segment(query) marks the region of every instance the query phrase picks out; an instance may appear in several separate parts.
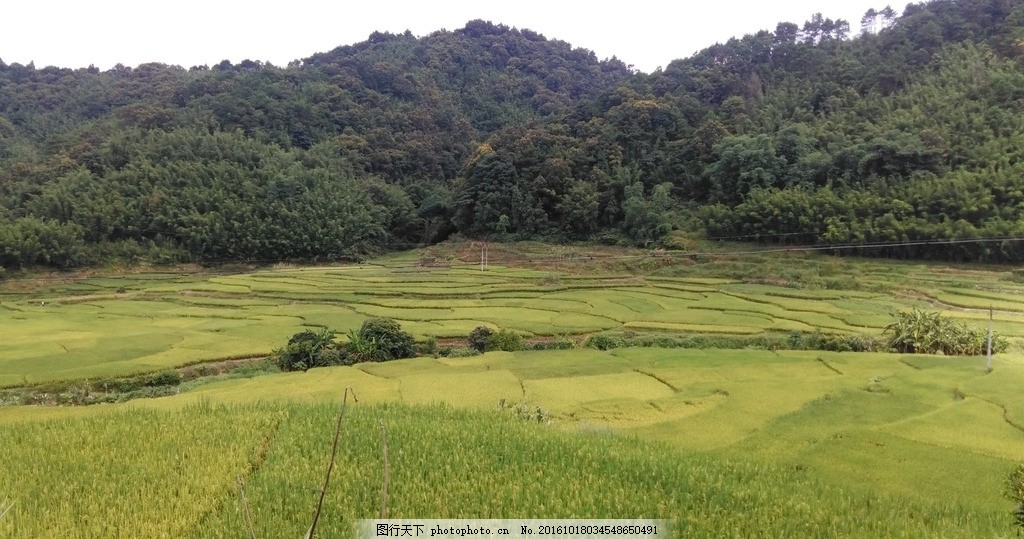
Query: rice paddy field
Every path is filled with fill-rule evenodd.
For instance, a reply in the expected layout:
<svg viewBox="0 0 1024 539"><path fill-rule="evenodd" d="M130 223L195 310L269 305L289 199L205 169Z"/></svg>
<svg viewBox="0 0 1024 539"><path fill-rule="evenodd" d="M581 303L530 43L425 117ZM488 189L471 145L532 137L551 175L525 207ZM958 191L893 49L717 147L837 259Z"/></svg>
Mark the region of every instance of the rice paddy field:
<svg viewBox="0 0 1024 539"><path fill-rule="evenodd" d="M0 387L55 381L128 375L202 362L267 355L300 329L327 327L343 335L369 317L392 317L417 338L462 338L479 325L510 329L528 336L579 336L605 331L748 335L816 331L877 336L899 308L935 306L970 323L986 324L989 306L996 309L995 330L1011 339L1024 340L1024 284L1008 280L1009 270L995 271L798 256L736 261L726 259L697 264L637 254L626 264L597 269L587 252L573 252L563 260L546 253L511 253L509 265L491 264L487 269L457 260L443 267L421 265L422 254L403 254L360 265L298 268L277 268L226 274L134 273L57 281L21 282L0 289ZM544 267L536 261L548 255Z"/></svg>
<svg viewBox="0 0 1024 539"><path fill-rule="evenodd" d="M531 336L576 339L602 331L748 335L815 331L877 336L895 310L926 305L980 326L995 309L995 328L1012 342L986 374L983 358L812 351L627 348L497 352L466 358L420 358L194 384L175 396L85 407L0 406L0 513L0 537L248 537L244 506L249 506L257 537L300 537L310 523L344 389L351 386L359 400L349 401L342 442L317 536L346 537L353 520L387 515L396 518L661 518L673 520L676 537L1014 537L1011 502L1002 496L1005 477L1024 457L1024 285L1014 282L1008 268L963 268L798 256L706 262L644 256L613 262L586 260L587 254L547 258L517 251L484 271L468 264L422 265L423 253L409 253L355 266L268 269L216 275L141 273L8 284L0 298L0 383L7 386L148 372L198 362L265 355L304 327L329 327L342 335L369 316L392 316L417 337L461 338L478 325L506 328Z"/></svg>

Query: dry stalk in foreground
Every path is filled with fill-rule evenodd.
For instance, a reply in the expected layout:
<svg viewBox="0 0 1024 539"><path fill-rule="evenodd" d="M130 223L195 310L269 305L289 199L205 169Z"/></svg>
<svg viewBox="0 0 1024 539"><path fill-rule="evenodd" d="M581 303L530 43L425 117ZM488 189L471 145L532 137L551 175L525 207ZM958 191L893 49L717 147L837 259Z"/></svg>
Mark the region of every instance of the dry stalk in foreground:
<svg viewBox="0 0 1024 539"><path fill-rule="evenodd" d="M244 481L241 475L236 476L236 481L238 485L242 505L246 522L250 535L252 539L257 539L257 536L254 527L252 514L245 495L244 486Z"/></svg>
<svg viewBox="0 0 1024 539"><path fill-rule="evenodd" d="M329 484L330 478L335 462L338 445L347 407L347 399L350 392L355 402L359 402L355 394L353 388L349 386L345 388L343 403L340 409L336 426L331 455L325 475L324 482L321 488L318 501L311 524L304 539L313 539L316 526L320 516L325 495Z"/></svg>

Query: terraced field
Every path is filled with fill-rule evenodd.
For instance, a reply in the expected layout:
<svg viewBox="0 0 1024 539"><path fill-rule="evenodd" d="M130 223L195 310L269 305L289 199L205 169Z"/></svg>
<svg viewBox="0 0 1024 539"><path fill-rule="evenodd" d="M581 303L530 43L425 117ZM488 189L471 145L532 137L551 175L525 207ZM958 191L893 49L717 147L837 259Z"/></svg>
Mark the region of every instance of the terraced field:
<svg viewBox="0 0 1024 539"><path fill-rule="evenodd" d="M851 485L876 484L885 491L919 495L927 499L985 500L992 505L1000 504L1003 470L1024 457L1024 398L1015 388L1024 387L1024 355L1001 356L998 370L986 376L982 360L928 356L905 358L896 354L793 351L637 349L593 350L498 352L470 358L437 359L425 358L285 374L210 384L166 400L142 401L138 405L176 408L189 403L210 402L253 403L273 398L288 401L337 401L339 387L356 387L363 402L440 403L467 409L493 409L499 400L542 407L563 428L575 431L607 431L661 441L675 447L750 458L753 454L772 461L813 469L835 482ZM956 470L945 471L965 481L952 489L951 476L935 477L934 462L957 462ZM848 467L859 461L871 465L854 473ZM928 455L928 460L917 462L915 455ZM834 462L847 463L837 471Z"/></svg>
<svg viewBox="0 0 1024 539"><path fill-rule="evenodd" d="M716 278L708 274L737 274L750 263L721 262L690 267L672 259L646 274L586 270L587 263L549 269L492 265L485 271L463 262L446 267L420 266L413 255L402 255L369 264L336 267L282 268L223 275L148 273L83 279L27 292L6 289L0 297L0 387L54 380L102 377L146 372L205 361L265 355L303 327L328 327L343 334L370 316L394 317L418 339L462 337L478 325L507 328L529 336L576 336L611 330L743 335L816 331L877 336L894 310L913 305L936 305L970 322L985 323L989 305L997 309L996 330L1010 338L1024 338L1024 286L1006 280L1007 273L995 271L950 271L934 267L842 261L856 277L849 289L807 288L801 281L811 268L816 274L840 272L834 260L794 258L786 270L796 275L781 284L757 284L771 276Z"/></svg>
<svg viewBox="0 0 1024 539"><path fill-rule="evenodd" d="M391 487L389 514L395 517L648 517L673 519L678 537L837 537L1010 537L1010 503L1001 497L1002 482L1015 463L1024 460L1024 356L1003 356L994 372L985 375L979 361L929 356L907 358L886 354L740 350L585 350L498 352L470 358L401 360L209 383L173 397L78 408L0 407L0 422L5 432L0 459L0 495L19 495L17 508L0 523L0 535L107 537L129 528L149 536L202 537L245 536L246 529L235 476L244 476L260 536L298 536L305 528L328 450L335 408L346 386L358 394L324 517L324 536L342 537L354 519L378 516L383 468L381 428L388 429ZM523 404L531 416L538 407L551 422L544 425L496 414L498 402Z"/></svg>
<svg viewBox="0 0 1024 539"><path fill-rule="evenodd" d="M589 260L522 261L492 264L486 271L455 260L445 268L420 264L420 254L405 254L362 265L273 269L225 274L146 273L6 285L0 296L0 386L147 372L190 363L264 355L304 327L329 327L343 334L370 316L392 316L417 337L461 338L478 325L506 328L531 336L579 337L600 331L746 335L818 331L877 336L896 309L928 305L970 322L985 323L989 305L996 310L996 329L1011 339L1011 351L996 356L994 372L984 373L984 358L806 351L629 348L499 352L464 358L423 358L193 383L175 396L85 407L0 406L0 509L16 502L0 522L0 537L110 537L130 529L144 536L235 537L248 535L236 479L243 476L259 536L297 536L305 531L343 389L352 386L358 396L327 505L322 536L343 537L353 519L377 516L381 501L382 425L389 431L392 482L391 515L495 518L646 517L674 519L678 537L1011 537L1011 505L1000 493L1009 470L1024 458L1024 286L1009 279L1009 271L787 256L701 262L635 254L627 265ZM531 424L509 411L519 407L547 424Z"/></svg>

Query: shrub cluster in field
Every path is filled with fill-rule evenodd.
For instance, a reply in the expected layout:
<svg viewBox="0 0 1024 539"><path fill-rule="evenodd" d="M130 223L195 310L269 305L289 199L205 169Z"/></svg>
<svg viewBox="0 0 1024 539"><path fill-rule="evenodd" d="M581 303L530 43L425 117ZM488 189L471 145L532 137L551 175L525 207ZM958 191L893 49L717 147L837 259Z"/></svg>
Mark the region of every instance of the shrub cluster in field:
<svg viewBox="0 0 1024 539"><path fill-rule="evenodd" d="M772 350L815 350L845 352L869 352L884 350L905 353L942 353L948 355L977 355L985 353L987 345L986 334L938 313L915 309L910 312L899 312L896 320L885 327L884 333L893 332L887 341L867 336L794 331L788 334L736 335L697 334L693 335L638 335L629 331L619 334L604 333L591 336L585 341L584 346L601 350L631 347L683 348L702 349L733 349L748 348ZM347 365L367 361L382 361L424 355L463 357L490 351L505 351L567 349L575 347L578 343L565 339L529 344L522 335L509 329L493 329L484 325L474 328L467 337L468 348L438 347L435 338L417 347L409 333L402 331L398 322L388 318L373 318L365 321L359 331L349 331L347 343L338 344L330 330L306 331L293 335L285 348L275 351L274 358L283 370L304 370L316 366ZM1006 350L1007 340L998 336L993 337L993 352Z"/></svg>
<svg viewBox="0 0 1024 539"><path fill-rule="evenodd" d="M347 343L337 343L334 338L334 332L325 328L318 331L306 330L292 336L285 347L274 351L273 360L283 371L306 370L313 367L347 365L363 362L377 362L418 356L453 357L469 357L488 351L505 351L569 349L577 346L574 341L563 339L530 343L520 334L508 329L494 330L485 326L480 326L471 331L467 338L468 347L438 346L435 337L417 345L410 334L402 330L399 323L389 318L372 318L365 321L358 331L349 331Z"/></svg>
<svg viewBox="0 0 1024 539"><path fill-rule="evenodd" d="M941 353L947 355L982 355L987 352L988 340L986 332L944 316L935 311L926 311L916 308L910 311L896 313L896 320L884 327L884 332L893 334L887 346L894 351L902 353ZM1005 339L993 333L992 342L992 352L1003 352L1009 345Z"/></svg>
<svg viewBox="0 0 1024 539"><path fill-rule="evenodd" d="M526 348L526 343L524 338L520 335L510 330L502 329L495 331L488 327L484 326L479 326L472 330L467 339L470 347L480 352L491 351L518 351Z"/></svg>
<svg viewBox="0 0 1024 539"><path fill-rule="evenodd" d="M293 335L285 347L274 352L273 357L283 371L306 370L313 367L336 365L351 365L356 363L370 361L377 362L412 357L416 354L413 337L409 333L402 330L398 322L389 318L372 318L365 321L358 331L349 331L347 343L336 343L333 331L325 328L318 331L307 330Z"/></svg>

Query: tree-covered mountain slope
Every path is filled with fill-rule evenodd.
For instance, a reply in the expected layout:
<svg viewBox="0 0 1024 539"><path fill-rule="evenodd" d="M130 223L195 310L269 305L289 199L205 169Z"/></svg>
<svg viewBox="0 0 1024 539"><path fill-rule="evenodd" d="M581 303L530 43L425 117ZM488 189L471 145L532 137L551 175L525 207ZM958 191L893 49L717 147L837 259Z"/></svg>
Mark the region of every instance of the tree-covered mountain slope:
<svg viewBox="0 0 1024 539"><path fill-rule="evenodd" d="M443 239L453 233L482 238L594 239L656 245L673 227L708 236L796 244L890 244L884 248L864 248L865 254L991 261L1024 260L1024 244L1003 238L1024 237L1024 3L1019 0L940 0L868 12L856 26L820 15L712 46L649 75L537 33L482 21L425 36L383 34L281 67L250 61L189 68L148 63L109 71L0 64L0 267L79 266L115 259L201 262L348 259ZM948 239L986 241L934 244Z"/></svg>

